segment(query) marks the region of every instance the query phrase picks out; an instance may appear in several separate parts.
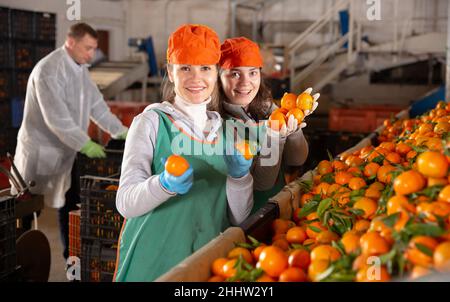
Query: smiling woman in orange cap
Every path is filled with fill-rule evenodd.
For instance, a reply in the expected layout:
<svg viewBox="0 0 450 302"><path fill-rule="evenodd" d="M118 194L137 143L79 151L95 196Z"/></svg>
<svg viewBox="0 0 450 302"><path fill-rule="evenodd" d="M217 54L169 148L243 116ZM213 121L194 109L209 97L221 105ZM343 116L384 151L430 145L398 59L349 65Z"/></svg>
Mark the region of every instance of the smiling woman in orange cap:
<svg viewBox="0 0 450 302"><path fill-rule="evenodd" d="M220 43L217 34L207 26L187 24L180 27L169 37L167 55L167 76L163 86L163 102L151 105L133 120L126 142L119 187L116 200L117 209L126 218L119 241L115 281L153 281L218 235L229 226L241 223L250 213L253 204L252 193L253 179L249 171L252 161L239 156L224 155L221 117L218 112L206 110L217 106L216 86L218 74L217 66L220 56ZM182 155L174 161L167 159L173 154Z"/></svg>
<svg viewBox="0 0 450 302"><path fill-rule="evenodd" d="M225 119L232 120L239 126L249 129L250 141L256 141L260 149L259 155L255 157L251 170L254 180L254 203L253 212L262 207L269 199L280 191L286 183L282 171L302 165L306 160L308 153L308 145L301 129L306 126L306 122L298 125L293 116L288 121L279 131L274 131L267 126L265 122L273 111L277 109L273 101L269 90L264 83L261 72L263 61L258 45L245 37L238 37L225 40L221 47L220 72L220 105L222 114ZM313 95L315 102L319 98L320 94ZM310 93L312 89L304 91Z"/></svg>

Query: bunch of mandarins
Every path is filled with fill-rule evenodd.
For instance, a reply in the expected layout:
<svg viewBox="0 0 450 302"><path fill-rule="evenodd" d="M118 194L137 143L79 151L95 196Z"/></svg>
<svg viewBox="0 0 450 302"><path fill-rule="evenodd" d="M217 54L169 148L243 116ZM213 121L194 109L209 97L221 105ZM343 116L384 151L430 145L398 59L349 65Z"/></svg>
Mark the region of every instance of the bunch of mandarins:
<svg viewBox="0 0 450 302"><path fill-rule="evenodd" d="M397 277L414 279L435 272L450 271L450 105L440 101L435 109L417 118L385 122L385 128L379 138L381 142L376 146L368 146L354 152L341 154L339 158L320 161L311 182L302 182L303 194L300 199L300 207L295 211L291 221L279 219L274 220L272 226L272 239L270 243L260 243L255 240L237 247L225 258L213 264L211 281L225 280L256 281L387 281Z"/></svg>
<svg viewBox="0 0 450 302"><path fill-rule="evenodd" d="M269 125L271 129L278 131L285 125L290 116L293 115L299 125L305 117L304 110L312 110L314 103L314 98L308 93L304 92L297 96L292 93L285 93L281 100L281 107L272 112L269 118Z"/></svg>

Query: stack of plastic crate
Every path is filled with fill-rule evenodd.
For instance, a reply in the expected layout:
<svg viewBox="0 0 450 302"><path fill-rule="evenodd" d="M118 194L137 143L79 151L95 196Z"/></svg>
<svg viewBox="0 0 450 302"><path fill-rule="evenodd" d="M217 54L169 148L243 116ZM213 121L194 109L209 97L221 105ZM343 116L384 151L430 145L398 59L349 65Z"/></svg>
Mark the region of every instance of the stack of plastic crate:
<svg viewBox="0 0 450 302"><path fill-rule="evenodd" d="M119 176L123 155L123 150L112 150L106 149L106 158L89 158L82 154L78 154L77 159L78 172L80 176L90 175L91 176L117 177Z"/></svg>
<svg viewBox="0 0 450 302"><path fill-rule="evenodd" d="M16 236L15 229L16 231L15 218L15 201L13 197L9 196L2 196L0 199L0 281L9 280L15 271L16 267Z"/></svg>
<svg viewBox="0 0 450 302"><path fill-rule="evenodd" d="M14 153L15 149L18 128L20 127L23 116L24 99L25 99L28 80L33 67L45 56L55 49L56 43L56 14L15 9L0 6L0 156L7 152Z"/></svg>
<svg viewBox="0 0 450 302"><path fill-rule="evenodd" d="M105 148L106 158L90 158L78 152L77 159L77 164L78 174L81 176L89 175L92 176L98 176L114 178L118 178L120 174L120 171L123 157L123 153L125 141L123 140L110 140Z"/></svg>
<svg viewBox="0 0 450 302"><path fill-rule="evenodd" d="M122 217L118 212L115 205L116 193L119 183L118 179L98 177L94 176L84 176L80 178L81 222L81 280L85 282L108 282L112 281L115 268L118 241L123 221Z"/></svg>

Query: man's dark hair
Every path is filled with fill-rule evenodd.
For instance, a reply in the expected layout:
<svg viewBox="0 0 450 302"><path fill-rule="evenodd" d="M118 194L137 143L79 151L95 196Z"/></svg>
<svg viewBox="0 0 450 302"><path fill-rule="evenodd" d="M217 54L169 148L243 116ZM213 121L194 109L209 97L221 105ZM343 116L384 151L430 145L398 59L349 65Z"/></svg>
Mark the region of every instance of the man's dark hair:
<svg viewBox="0 0 450 302"><path fill-rule="evenodd" d="M78 40L83 38L86 34L90 35L93 38L98 39L98 35L96 31L89 25L85 23L78 23L71 26L68 32L68 36Z"/></svg>

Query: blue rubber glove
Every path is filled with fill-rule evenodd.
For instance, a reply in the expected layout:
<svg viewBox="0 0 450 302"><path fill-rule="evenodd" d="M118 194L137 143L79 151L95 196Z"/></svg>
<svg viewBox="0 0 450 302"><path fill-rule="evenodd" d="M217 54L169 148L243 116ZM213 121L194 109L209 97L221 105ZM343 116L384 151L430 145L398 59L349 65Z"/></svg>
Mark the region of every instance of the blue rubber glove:
<svg viewBox="0 0 450 302"><path fill-rule="evenodd" d="M90 158L106 158L106 155L102 146L96 143L91 140L90 140L81 148L80 152Z"/></svg>
<svg viewBox="0 0 450 302"><path fill-rule="evenodd" d="M230 146L227 143L226 151L224 155L224 160L227 166L228 171L228 175L234 178L240 178L248 174L254 158L247 160L235 148Z"/></svg>
<svg viewBox="0 0 450 302"><path fill-rule="evenodd" d="M165 170L161 173L159 177L161 185L168 191L182 195L187 193L193 185L193 170L190 166L182 175L177 177L172 175ZM166 158L162 158L161 161L165 166Z"/></svg>

